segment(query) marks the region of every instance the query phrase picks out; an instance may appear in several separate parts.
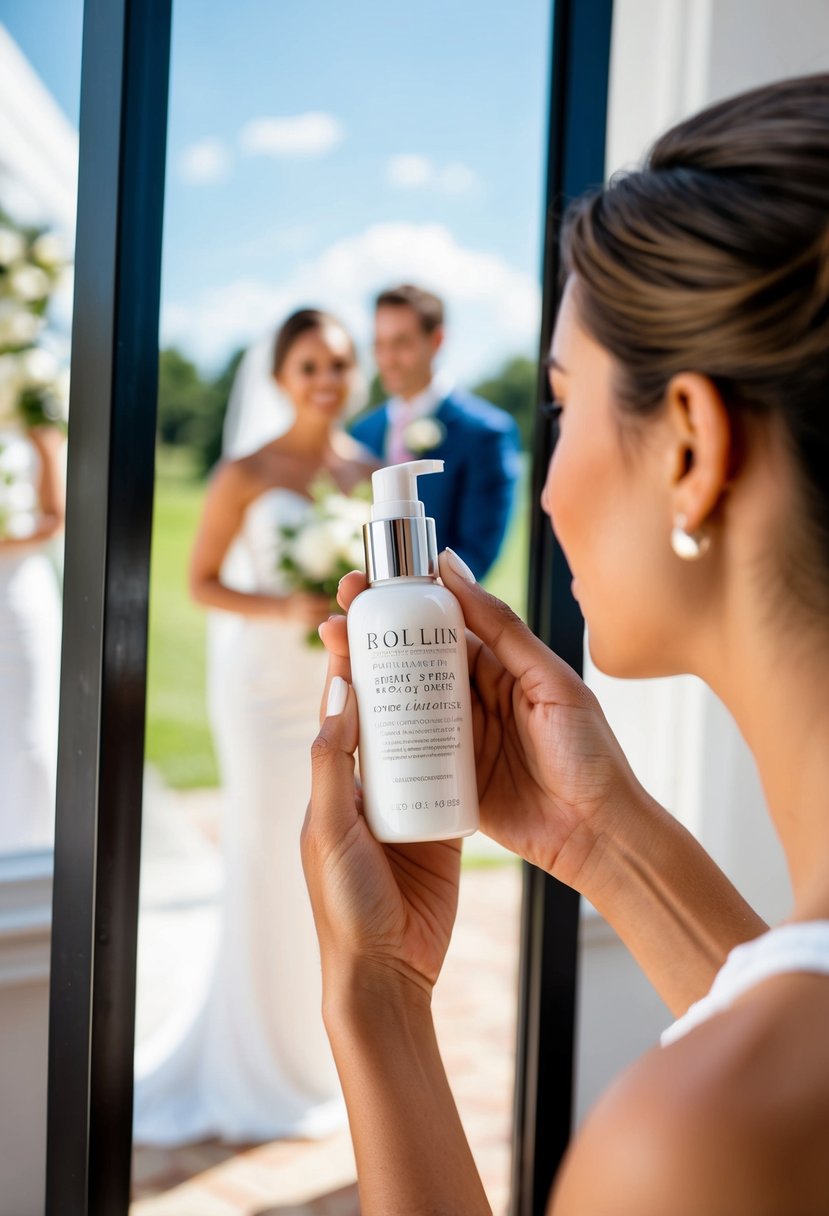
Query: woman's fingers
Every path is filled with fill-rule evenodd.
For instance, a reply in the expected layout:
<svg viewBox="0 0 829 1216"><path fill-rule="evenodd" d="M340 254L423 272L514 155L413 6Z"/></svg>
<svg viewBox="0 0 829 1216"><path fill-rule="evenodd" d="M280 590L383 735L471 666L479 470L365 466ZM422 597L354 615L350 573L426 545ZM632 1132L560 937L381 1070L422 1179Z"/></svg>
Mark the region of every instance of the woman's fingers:
<svg viewBox="0 0 829 1216"><path fill-rule="evenodd" d="M338 602L346 613L354 599L367 588L368 583L365 575L358 571L352 571L344 576L339 585L337 595Z"/></svg>
<svg viewBox="0 0 829 1216"><path fill-rule="evenodd" d="M465 565L459 565L455 554L448 550L440 555L440 574L445 586L459 599L467 627L484 643L500 662L518 680L534 669L540 668L547 672L556 664L555 656L529 629L507 605L485 591L473 581Z"/></svg>
<svg viewBox="0 0 829 1216"><path fill-rule="evenodd" d="M346 621L346 617L338 615L332 615L320 624L318 629L319 635L329 655L334 655L348 659L349 654Z"/></svg>
<svg viewBox="0 0 829 1216"><path fill-rule="evenodd" d="M318 842L332 844L339 842L345 834L358 820L354 779L355 763L354 758L358 737L358 722L356 698L349 684L340 676L335 675L330 679L321 729L312 747L312 790L307 823L308 828Z"/></svg>
<svg viewBox="0 0 829 1216"><path fill-rule="evenodd" d="M331 631L327 629L324 636L321 626L320 635L328 650L328 666L325 685L323 691L320 712L320 723L324 722L330 711L332 689L336 680L348 686L351 682L351 672L348 654L347 640L343 651L329 646L328 641ZM331 620L325 624L331 627ZM339 618L345 625L344 618ZM356 716L356 701L355 703L355 718Z"/></svg>

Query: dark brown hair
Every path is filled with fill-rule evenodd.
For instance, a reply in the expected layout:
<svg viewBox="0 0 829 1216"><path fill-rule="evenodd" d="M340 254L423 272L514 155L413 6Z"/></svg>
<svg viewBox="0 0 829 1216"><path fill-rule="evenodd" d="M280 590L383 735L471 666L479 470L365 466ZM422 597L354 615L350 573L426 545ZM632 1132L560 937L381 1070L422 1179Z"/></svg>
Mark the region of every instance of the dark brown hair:
<svg viewBox="0 0 829 1216"><path fill-rule="evenodd" d="M383 291L375 300L375 309L386 306L411 308L416 314L425 333L429 335L444 325L444 306L442 300L436 295L428 291L408 284Z"/></svg>
<svg viewBox="0 0 829 1216"><path fill-rule="evenodd" d="M675 126L654 144L642 169L615 177L607 187L574 203L565 220L563 247L565 271L575 274L578 309L586 329L616 358L619 368L618 396L624 412L641 416L659 409L671 377L686 370L709 375L730 409L776 414L783 422L806 502L805 523L829 577L829 74L786 80L730 98Z"/></svg>
<svg viewBox="0 0 829 1216"><path fill-rule="evenodd" d="M275 378L279 376L289 353L297 339L305 333L333 326L343 331L348 336L352 361L356 363L356 353L352 339L341 322L330 313L314 308L303 308L290 315L285 321L277 333L274 342L272 364L272 373Z"/></svg>

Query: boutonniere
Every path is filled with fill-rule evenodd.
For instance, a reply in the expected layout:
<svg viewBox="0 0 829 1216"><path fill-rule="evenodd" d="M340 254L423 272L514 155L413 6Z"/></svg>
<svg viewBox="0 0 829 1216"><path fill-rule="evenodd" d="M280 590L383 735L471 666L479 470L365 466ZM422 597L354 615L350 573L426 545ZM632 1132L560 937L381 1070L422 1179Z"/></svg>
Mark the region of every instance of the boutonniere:
<svg viewBox="0 0 829 1216"><path fill-rule="evenodd" d="M427 416L413 420L404 430L402 437L406 449L413 455L418 455L436 448L442 443L446 435L446 428L438 419L432 416Z"/></svg>

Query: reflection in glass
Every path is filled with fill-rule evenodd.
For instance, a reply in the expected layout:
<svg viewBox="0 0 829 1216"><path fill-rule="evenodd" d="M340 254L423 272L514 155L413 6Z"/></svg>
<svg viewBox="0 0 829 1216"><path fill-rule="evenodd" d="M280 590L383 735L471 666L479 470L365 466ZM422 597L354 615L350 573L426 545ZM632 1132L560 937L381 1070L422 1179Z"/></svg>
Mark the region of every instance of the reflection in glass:
<svg viewBox="0 0 829 1216"><path fill-rule="evenodd" d="M0 806L0 853L52 847L58 698L60 609L59 602L60 540L65 507L64 444L67 416L70 277L67 273L73 237L77 165L77 134L11 32L0 26L0 51L4 137L0 155L0 769L4 776ZM26 24L19 34L27 41Z"/></svg>
<svg viewBox="0 0 829 1216"><path fill-rule="evenodd" d="M65 446L78 150L77 125L80 78L81 2L29 0L4 5L0 37L0 508L0 1093L6 1096L0 1118L0 1214L7 1216L43 1211L45 1155L48 994L61 611L60 594L66 450Z"/></svg>
<svg viewBox="0 0 829 1216"><path fill-rule="evenodd" d="M432 0L404 14L398 7L356 4L344 10L328 0L311 14L256 2L239 9L231 37L213 7L183 1L175 6L164 249L136 1058L144 1076L144 1051L177 1022L180 1030L211 989L231 913L244 902L229 852L243 823L237 814L233 762L251 774L255 729L230 695L215 697L235 658L237 682L253 666L243 636L262 628L215 606L209 621L189 596L186 573L199 523L226 468L215 469L224 447L225 456L252 452L290 425L271 378L274 335L285 317L302 306L330 309L353 334L366 391L360 416L348 420L369 461L392 457L389 411L373 413L390 398L422 397L397 430L407 453L444 455L436 450L449 434L439 408L453 392L483 399L472 409L493 420L492 460L470 460L472 436L465 430L451 451L464 470L436 508L444 545L460 480L479 481L469 500L467 545L493 508L499 521L479 554L465 555L491 587L521 611L526 597L527 497L526 456L516 459L516 433L526 448L531 433L540 299L539 274L549 6L546 0L523 0L517 11L488 3L470 43L468 15ZM460 1088L474 1106L500 1070L504 1097L498 1111L498 1164L491 1171L493 1194L505 1186L519 871L500 856L470 849L469 893L447 977L444 1025ZM437 295L446 306L446 326L434 342L414 312L393 313L411 324L390 361L379 339L375 297L386 289L412 283ZM452 1030L483 953L500 958L496 1049L482 1043L466 1056ZM302 734L305 756L313 734L318 677L308 678L308 695L284 704L280 737L269 742L271 814L300 820L302 807L286 807L288 767L282 759L288 738ZM134 1156L138 1202L198 1169L195 1155ZM277 686L275 667L294 667L296 646L258 662L263 719ZM259 530L273 551L277 535L274 518L265 519L267 495L229 528L243 537ZM340 1161L330 1178L330 1191L350 1181L347 1135L323 1145L307 1159ZM235 442L238 398L261 389L255 419L240 448ZM278 939L264 903L251 913L248 946ZM416 383L399 383L400 364L427 352ZM205 1169L229 1153L227 1145L203 1144L197 1154ZM245 590L236 558L222 563L221 583ZM229 732L216 728L220 716L245 735L228 756ZM261 858L275 887L283 874L280 859ZM291 1000L290 980L268 1001ZM289 923L300 916L285 905L278 918Z"/></svg>

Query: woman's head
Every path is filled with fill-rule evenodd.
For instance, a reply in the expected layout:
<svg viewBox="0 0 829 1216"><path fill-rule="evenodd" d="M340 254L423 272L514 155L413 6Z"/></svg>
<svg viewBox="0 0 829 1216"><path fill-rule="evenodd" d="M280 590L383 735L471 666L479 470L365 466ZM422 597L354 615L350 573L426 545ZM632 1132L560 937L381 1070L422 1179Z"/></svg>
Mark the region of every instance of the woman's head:
<svg viewBox="0 0 829 1216"><path fill-rule="evenodd" d="M291 399L298 412L330 420L339 417L345 408L354 385L357 363L353 342L341 323L331 315L321 310L308 308L299 310L288 317L277 334L274 345L272 373L280 387Z"/></svg>
<svg viewBox="0 0 829 1216"><path fill-rule="evenodd" d="M657 141L641 170L624 175L572 206L565 223L562 252L569 279L552 352L566 370L553 372L554 388L567 401L561 435L544 498L578 580L597 662L622 674L655 674L683 663L671 639L691 619L698 623L725 595L735 596L735 560L769 612L798 607L815 616L829 604L829 75L780 82L727 100L678 125ZM692 568L670 552L669 533L677 514L710 536L711 548ZM636 628L619 604L626 574L638 581ZM579 516L572 505L577 475L583 498L597 503Z"/></svg>

